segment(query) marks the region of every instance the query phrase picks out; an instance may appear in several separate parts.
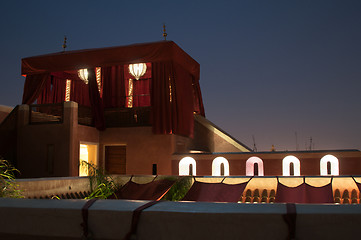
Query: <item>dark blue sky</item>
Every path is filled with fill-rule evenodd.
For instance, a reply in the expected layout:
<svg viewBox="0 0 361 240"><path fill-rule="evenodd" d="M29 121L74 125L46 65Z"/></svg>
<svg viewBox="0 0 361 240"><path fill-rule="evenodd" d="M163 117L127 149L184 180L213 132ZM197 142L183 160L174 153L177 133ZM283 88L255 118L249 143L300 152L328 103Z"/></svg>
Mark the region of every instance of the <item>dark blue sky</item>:
<svg viewBox="0 0 361 240"><path fill-rule="evenodd" d="M270 150L272 144L279 150L296 150L296 135L299 150L304 150L312 136L315 149L332 149L361 148L361 1L344 0L260 1L255 0L243 1L47 1L12 1L1 2L0 13L0 61L1 71L0 104L14 106L21 103L24 79L20 74L21 58L61 51L64 34L68 37L68 50L96 48L162 40L162 24L167 23L168 40L173 40L201 64L201 86L207 118L245 144L253 147L252 134L255 138L258 150Z"/></svg>

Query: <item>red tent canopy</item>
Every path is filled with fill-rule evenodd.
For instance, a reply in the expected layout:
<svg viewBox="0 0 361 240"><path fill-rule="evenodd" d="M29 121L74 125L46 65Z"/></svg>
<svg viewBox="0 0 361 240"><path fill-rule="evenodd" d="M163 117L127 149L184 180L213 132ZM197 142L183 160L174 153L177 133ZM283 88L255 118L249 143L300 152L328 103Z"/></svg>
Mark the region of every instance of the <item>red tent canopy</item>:
<svg viewBox="0 0 361 240"><path fill-rule="evenodd" d="M44 95L43 89L47 86L47 82L51 76L59 78L59 72L65 72L65 75L72 71L84 68L93 69L96 67L106 68L110 76L115 67L118 69L124 69L124 66L133 63L145 62L152 64L151 99L153 132L159 134L166 134L173 133L188 136L193 136L193 113L195 112L204 116L204 111L199 83L200 66L197 62L172 41L153 42L152 43L136 44L126 46L70 51L31 57L22 59L21 73L26 76L23 98L23 104L31 104L42 94ZM108 106L103 104L103 98L99 100L92 100L90 103L97 113L102 111L98 110ZM109 89L114 88L113 84L119 84L119 80L103 79L108 83L103 85ZM97 91L89 89L89 99L100 99L93 96ZM53 83L60 85L59 89L64 90L63 84L58 84L53 78ZM96 84L89 84L90 89L92 85L96 89ZM103 94L112 92L104 90ZM53 93L52 95L62 96L63 95ZM124 80L124 76L116 78ZM114 100L115 96L111 96ZM106 98L110 96L103 96Z"/></svg>

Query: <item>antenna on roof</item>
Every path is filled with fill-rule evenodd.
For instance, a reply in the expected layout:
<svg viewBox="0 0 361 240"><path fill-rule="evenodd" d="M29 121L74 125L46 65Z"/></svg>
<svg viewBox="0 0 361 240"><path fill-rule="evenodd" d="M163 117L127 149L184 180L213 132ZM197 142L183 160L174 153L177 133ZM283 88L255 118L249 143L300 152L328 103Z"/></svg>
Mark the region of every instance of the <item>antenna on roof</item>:
<svg viewBox="0 0 361 240"><path fill-rule="evenodd" d="M67 46L66 44L67 38L68 37L64 36L64 41L62 46L63 50L64 53Z"/></svg>
<svg viewBox="0 0 361 240"><path fill-rule="evenodd" d="M253 141L253 152L257 152L257 149L254 135L252 135Z"/></svg>
<svg viewBox="0 0 361 240"><path fill-rule="evenodd" d="M165 42L166 40L167 34L166 31L166 27L164 23L163 25L163 35Z"/></svg>

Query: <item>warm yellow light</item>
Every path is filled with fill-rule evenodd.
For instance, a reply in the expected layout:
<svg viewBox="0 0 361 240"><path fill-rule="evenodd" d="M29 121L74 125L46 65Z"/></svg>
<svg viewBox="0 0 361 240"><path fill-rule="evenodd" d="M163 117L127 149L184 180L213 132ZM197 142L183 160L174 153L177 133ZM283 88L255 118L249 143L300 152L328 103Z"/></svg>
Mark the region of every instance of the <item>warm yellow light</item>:
<svg viewBox="0 0 361 240"><path fill-rule="evenodd" d="M129 64L129 73L137 80L141 79L139 78L141 77L146 73L147 67L145 63L139 63L135 64Z"/></svg>
<svg viewBox="0 0 361 240"><path fill-rule="evenodd" d="M65 97L65 101L70 101L71 84L71 80L67 79L66 82L66 88Z"/></svg>
<svg viewBox="0 0 361 240"><path fill-rule="evenodd" d="M78 72L78 77L82 80L87 84L88 84L88 70L86 69L79 69Z"/></svg>
<svg viewBox="0 0 361 240"><path fill-rule="evenodd" d="M79 169L79 176L88 176L88 165L86 163L90 163L89 162L89 159L88 146L84 144L80 144L80 153L79 160L80 164ZM87 162L85 163L82 162Z"/></svg>

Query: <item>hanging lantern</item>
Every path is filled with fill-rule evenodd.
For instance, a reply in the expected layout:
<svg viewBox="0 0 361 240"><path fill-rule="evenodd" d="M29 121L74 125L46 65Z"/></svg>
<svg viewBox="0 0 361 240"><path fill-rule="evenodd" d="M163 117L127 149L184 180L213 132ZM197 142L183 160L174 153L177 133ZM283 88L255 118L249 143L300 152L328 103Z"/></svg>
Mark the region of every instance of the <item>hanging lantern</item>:
<svg viewBox="0 0 361 240"><path fill-rule="evenodd" d="M147 67L145 63L139 63L135 64L129 64L129 73L137 80L141 79L139 78L141 77L146 73Z"/></svg>
<svg viewBox="0 0 361 240"><path fill-rule="evenodd" d="M85 84L88 84L88 70L86 69L79 69L78 72L78 77L83 81L84 81Z"/></svg>

